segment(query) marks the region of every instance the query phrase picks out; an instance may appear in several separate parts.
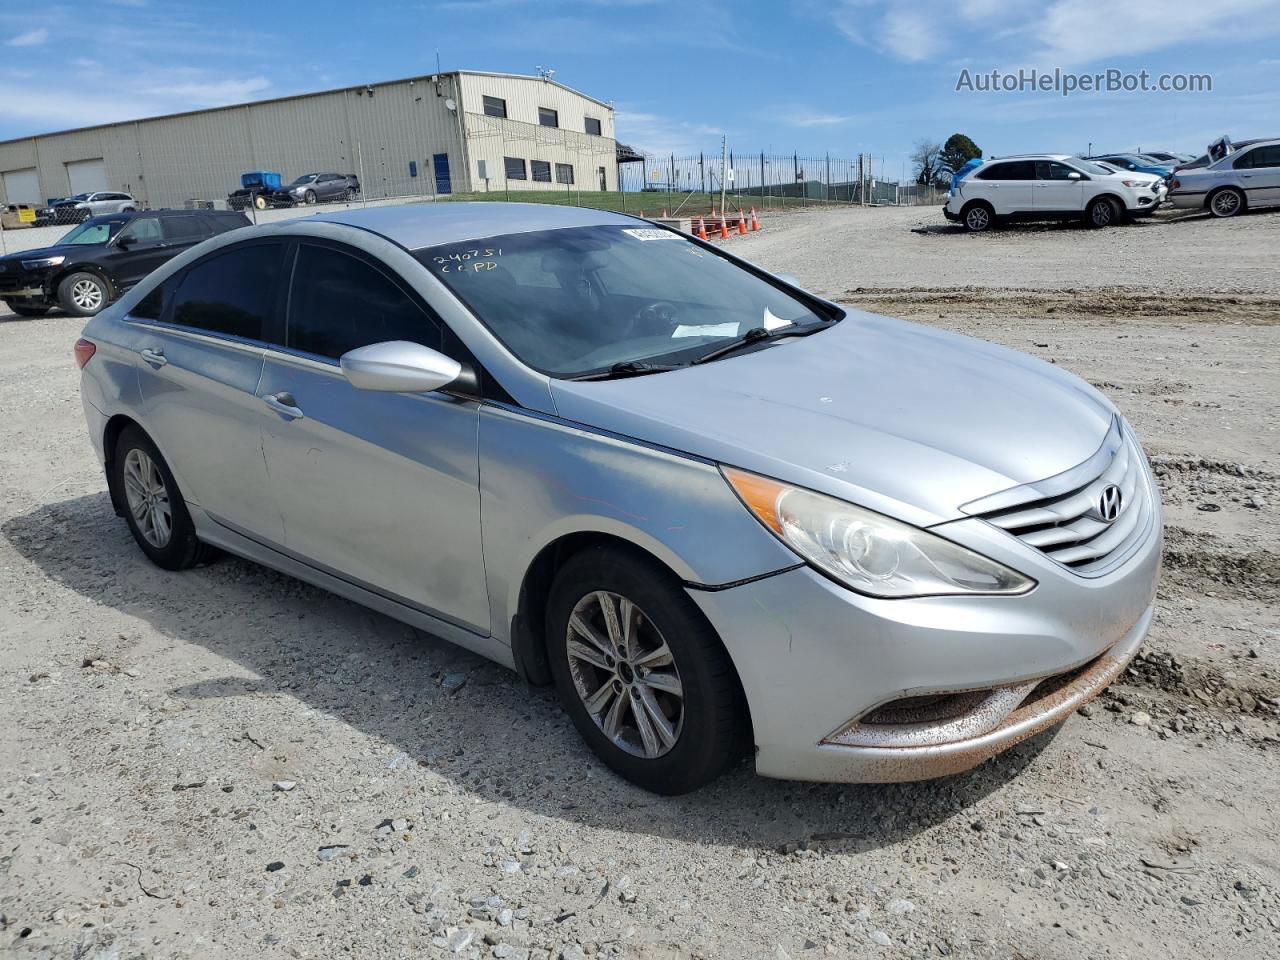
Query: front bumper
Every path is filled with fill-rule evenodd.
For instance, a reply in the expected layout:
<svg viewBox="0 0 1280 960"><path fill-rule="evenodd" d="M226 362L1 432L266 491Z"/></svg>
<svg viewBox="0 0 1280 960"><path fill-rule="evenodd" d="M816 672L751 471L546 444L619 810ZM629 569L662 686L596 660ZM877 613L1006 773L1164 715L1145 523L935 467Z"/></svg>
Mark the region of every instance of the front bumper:
<svg viewBox="0 0 1280 960"><path fill-rule="evenodd" d="M1038 580L1032 592L1016 597L936 597L888 601L852 593L805 566L722 591L689 591L721 635L738 670L749 705L757 749L756 772L770 777L837 782L893 782L944 776L968 769L1067 717L1119 675L1140 646L1150 624L1162 545L1158 513L1142 545L1120 568L1100 577L1081 577L979 519L947 523L945 534ZM989 725L977 726L945 742L900 740L888 746L844 733L883 706L904 700L967 691L994 692L1024 686L1023 699Z"/></svg>
<svg viewBox="0 0 1280 960"><path fill-rule="evenodd" d="M7 261L0 275L0 298L9 299L27 299L44 300L48 295L48 281L52 274L52 269L28 270L13 261Z"/></svg>

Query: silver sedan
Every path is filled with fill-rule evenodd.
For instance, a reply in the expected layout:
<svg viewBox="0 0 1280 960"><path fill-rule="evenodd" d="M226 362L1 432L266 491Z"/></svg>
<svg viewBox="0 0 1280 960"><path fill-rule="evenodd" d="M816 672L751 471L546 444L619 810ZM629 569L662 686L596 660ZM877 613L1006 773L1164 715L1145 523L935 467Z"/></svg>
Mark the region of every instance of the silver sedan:
<svg viewBox="0 0 1280 960"><path fill-rule="evenodd" d="M505 664L534 684L553 684L586 743L615 771L650 790L673 794L702 786L746 753L766 777L892 782L962 771L1063 719L1106 686L1136 653L1150 623L1162 541L1158 495L1138 441L1118 411L1092 387L1059 368L991 344L837 306L699 240L622 215L557 206L458 203L348 211L241 230L209 240L166 264L91 321L76 349L90 438L107 474L113 505L150 559L169 570L194 566L225 550L312 582Z"/></svg>

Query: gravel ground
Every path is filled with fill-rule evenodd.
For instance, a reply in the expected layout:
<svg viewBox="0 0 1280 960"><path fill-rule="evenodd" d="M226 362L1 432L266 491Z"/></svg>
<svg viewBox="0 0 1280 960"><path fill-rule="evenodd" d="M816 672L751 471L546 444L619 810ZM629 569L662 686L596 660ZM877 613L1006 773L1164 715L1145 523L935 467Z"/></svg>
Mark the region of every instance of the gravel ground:
<svg viewBox="0 0 1280 960"><path fill-rule="evenodd" d="M456 648L281 575L232 558L180 575L150 567L107 505L104 483L85 440L71 349L81 323L59 316L0 320L0 666L0 947L19 957L509 957L513 958L868 957L1260 959L1280 954L1280 817L1276 791L1280 736L1280 450L1280 300L1274 259L1280 214L1220 223L1193 217L1100 232L1028 228L971 238L946 229L935 210L806 213L771 220L763 233L730 241L736 250L832 296L1025 349L1082 374L1118 401L1148 446L1167 501L1167 571L1146 652L1124 679L1068 723L967 774L927 784L861 787L782 783L756 778L746 765L694 796L661 800L622 783L591 758L551 696Z"/></svg>

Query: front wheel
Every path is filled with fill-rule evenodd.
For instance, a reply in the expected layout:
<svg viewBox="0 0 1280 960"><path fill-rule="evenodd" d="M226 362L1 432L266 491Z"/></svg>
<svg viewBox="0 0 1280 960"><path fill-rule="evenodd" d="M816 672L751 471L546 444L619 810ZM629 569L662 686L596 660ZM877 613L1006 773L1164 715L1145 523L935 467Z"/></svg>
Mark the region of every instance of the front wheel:
<svg viewBox="0 0 1280 960"><path fill-rule="evenodd" d="M562 704L591 749L618 774L649 791L670 795L686 793L718 777L737 756L743 715L734 668L713 629L673 575L648 558L619 549L593 548L573 556L555 577L549 597L546 625L551 666Z"/></svg>
<svg viewBox="0 0 1280 960"><path fill-rule="evenodd" d="M186 569L208 559L213 552L197 538L193 522L173 476L155 445L141 428L131 425L120 434L113 456L113 467L116 490L124 501L127 522L137 544L156 565L169 570Z"/></svg>
<svg viewBox="0 0 1280 960"><path fill-rule="evenodd" d="M258 210L264 210L267 208L268 204L266 197L260 194L253 197L253 206Z"/></svg>
<svg viewBox="0 0 1280 960"><path fill-rule="evenodd" d="M95 273L80 271L68 275L58 284L58 303L65 311L75 316L86 317L94 316L104 308L111 299L110 287L105 279Z"/></svg>
<svg viewBox="0 0 1280 960"><path fill-rule="evenodd" d="M307 205L314 205L317 201L317 195L314 190L307 189L304 195L304 200Z"/></svg>
<svg viewBox="0 0 1280 960"><path fill-rule="evenodd" d="M1210 210L1215 217L1226 218L1234 216L1243 210L1245 206L1245 199L1242 192L1234 188L1225 188L1214 194L1209 203Z"/></svg>
<svg viewBox="0 0 1280 960"><path fill-rule="evenodd" d="M47 305L15 302L11 300L6 300L5 303L10 310L17 315L27 317L37 317L45 315L51 307Z"/></svg>
<svg viewBox="0 0 1280 960"><path fill-rule="evenodd" d="M1100 228L1112 225L1120 221L1120 212L1115 201L1105 197L1100 197L1093 200L1088 206L1086 210L1085 220L1087 225L1094 228Z"/></svg>

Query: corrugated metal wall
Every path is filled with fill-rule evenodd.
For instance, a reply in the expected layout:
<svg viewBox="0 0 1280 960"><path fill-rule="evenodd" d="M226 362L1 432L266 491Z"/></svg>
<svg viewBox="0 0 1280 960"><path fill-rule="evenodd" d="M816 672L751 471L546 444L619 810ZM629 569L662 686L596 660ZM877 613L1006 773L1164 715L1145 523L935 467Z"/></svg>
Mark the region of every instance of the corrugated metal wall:
<svg viewBox="0 0 1280 960"><path fill-rule="evenodd" d="M573 164L578 187L598 190L594 168L605 166L610 190L616 188L612 111L559 86L532 79L465 74L442 74L437 81L429 77L140 121L0 143L0 172L37 167L42 199L68 195L67 162L102 158L110 188L130 192L151 207L180 206L189 198L224 200L245 171L278 170L288 181L303 173L329 171L359 174L367 198L432 195L445 185L436 179L447 167L435 157L445 155L452 192L483 188L474 184L477 157L490 158L490 176L501 175L505 141L529 144L519 156ZM469 142L465 151L459 135L459 116L445 107L451 97L463 109L482 114L481 91L507 99L512 119L498 128L466 118ZM561 130L537 127L537 106L560 110ZM601 119L603 137L583 134L585 116ZM535 185L564 190L561 183Z"/></svg>

